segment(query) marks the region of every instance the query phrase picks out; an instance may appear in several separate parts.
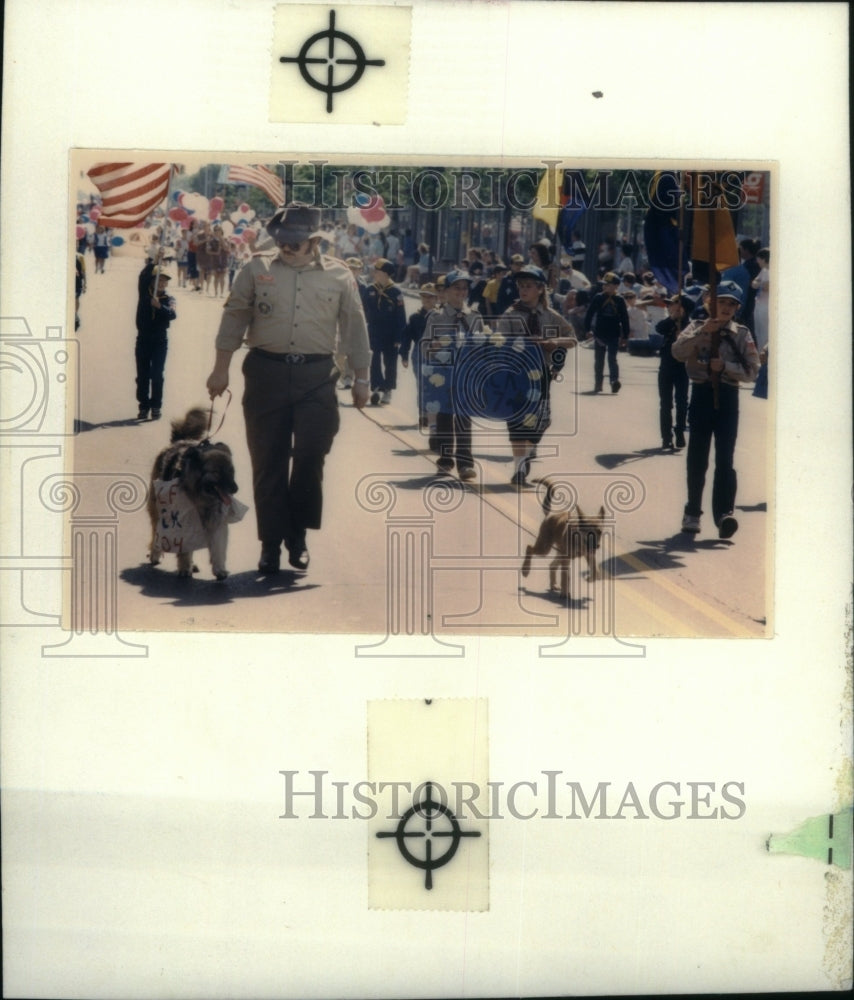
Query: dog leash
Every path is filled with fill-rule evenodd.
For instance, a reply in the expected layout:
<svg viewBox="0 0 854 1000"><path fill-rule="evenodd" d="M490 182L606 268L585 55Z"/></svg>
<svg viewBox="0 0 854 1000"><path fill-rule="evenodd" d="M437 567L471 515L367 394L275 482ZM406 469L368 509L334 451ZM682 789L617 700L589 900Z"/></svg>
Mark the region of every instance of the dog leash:
<svg viewBox="0 0 854 1000"><path fill-rule="evenodd" d="M223 426L228 408L232 400L232 394L230 389L226 388L224 391L229 396L219 424L215 431L211 432L211 428L214 414L214 398L211 399L211 405L208 417L207 429L207 433L203 443L209 443L212 436L218 433Z"/></svg>

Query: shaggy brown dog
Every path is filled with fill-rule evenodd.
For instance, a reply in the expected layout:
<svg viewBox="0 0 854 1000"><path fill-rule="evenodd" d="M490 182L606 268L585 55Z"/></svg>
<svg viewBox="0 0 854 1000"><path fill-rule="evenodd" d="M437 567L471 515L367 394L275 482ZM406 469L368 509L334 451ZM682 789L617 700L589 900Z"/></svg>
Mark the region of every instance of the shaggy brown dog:
<svg viewBox="0 0 854 1000"><path fill-rule="evenodd" d="M172 421L171 445L158 454L152 470L148 501L148 510L152 528L150 563L157 566L163 553L157 542L158 507L154 486L154 480L177 480L181 489L196 510L206 537L213 572L217 580L223 580L229 575L225 565L228 535L227 510L233 494L237 492L231 451L226 444L201 441L207 430L207 413L199 407L189 410L183 420ZM193 562L193 552L178 552L178 575L189 576L198 569Z"/></svg>
<svg viewBox="0 0 854 1000"><path fill-rule="evenodd" d="M548 514L548 506L544 506L546 513L534 544L527 547L521 572L523 577L529 576L532 556L546 556L554 550L556 554L549 567L550 591L557 588L557 570L561 572L560 595L569 598L569 565L571 560L582 556L586 559L591 580L597 579L596 554L600 541L605 510L602 506L597 517L587 517L580 508ZM547 504L550 500L550 490L547 496Z"/></svg>

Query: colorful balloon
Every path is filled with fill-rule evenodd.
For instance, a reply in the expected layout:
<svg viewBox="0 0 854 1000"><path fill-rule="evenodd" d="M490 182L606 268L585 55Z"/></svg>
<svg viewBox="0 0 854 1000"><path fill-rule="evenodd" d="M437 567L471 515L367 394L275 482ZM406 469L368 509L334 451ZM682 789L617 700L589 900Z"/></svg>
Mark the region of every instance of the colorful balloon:
<svg viewBox="0 0 854 1000"><path fill-rule="evenodd" d="M124 241L123 237L119 236L113 236L110 241L111 245L115 247L119 247L123 245L125 241Z"/></svg>

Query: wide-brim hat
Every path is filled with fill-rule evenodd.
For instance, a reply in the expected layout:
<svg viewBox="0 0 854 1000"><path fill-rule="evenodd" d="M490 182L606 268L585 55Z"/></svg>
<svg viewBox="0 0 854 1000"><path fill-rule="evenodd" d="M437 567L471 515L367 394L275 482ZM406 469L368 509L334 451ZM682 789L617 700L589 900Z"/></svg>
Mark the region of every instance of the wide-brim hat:
<svg viewBox="0 0 854 1000"><path fill-rule="evenodd" d="M616 273L612 272L607 272L602 279L602 284L610 284L619 285L621 281L620 277Z"/></svg>
<svg viewBox="0 0 854 1000"><path fill-rule="evenodd" d="M273 216L266 226L267 231L276 243L300 243L313 238L327 238L327 234L320 230L321 212L319 208L299 203L291 203L277 209Z"/></svg>
<svg viewBox="0 0 854 1000"><path fill-rule="evenodd" d="M437 297L438 293L436 287L433 283L424 283L419 290L419 295Z"/></svg>
<svg viewBox="0 0 854 1000"><path fill-rule="evenodd" d="M446 276L446 286L449 287L459 281L465 281L470 285L472 281L471 275L467 272L462 270L455 270L450 272Z"/></svg>

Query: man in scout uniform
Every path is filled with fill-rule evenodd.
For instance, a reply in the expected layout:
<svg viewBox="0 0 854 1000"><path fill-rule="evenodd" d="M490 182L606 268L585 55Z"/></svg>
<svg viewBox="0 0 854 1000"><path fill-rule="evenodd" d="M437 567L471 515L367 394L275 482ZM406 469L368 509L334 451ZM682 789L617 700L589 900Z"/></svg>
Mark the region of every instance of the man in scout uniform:
<svg viewBox="0 0 854 1000"><path fill-rule="evenodd" d="M617 354L618 348L625 346L629 336L629 324L627 308L624 299L617 294L621 279L613 272L607 272L602 278L602 291L593 297L586 314L584 322L585 333L594 333L594 392L598 394L602 390L605 358L607 353L610 385L612 393L618 393L621 387Z"/></svg>
<svg viewBox="0 0 854 1000"><path fill-rule="evenodd" d="M338 372L332 359L338 345L356 374L351 395L357 409L366 406L369 392L368 368L371 356L363 309L354 277L342 261L320 254L320 209L293 203L278 209L266 228L278 248L274 254L256 254L237 276L225 305L216 341L215 365L206 383L211 398L222 394L228 386L228 370L233 353L245 342L249 349L243 364L245 384L243 407L253 474L253 488L261 552L259 572L278 572L282 541L288 550L290 566L305 570L309 562L305 531L321 526L323 466L340 423L335 389Z"/></svg>

